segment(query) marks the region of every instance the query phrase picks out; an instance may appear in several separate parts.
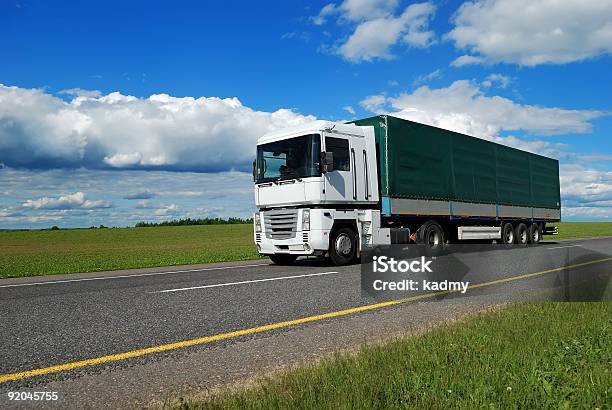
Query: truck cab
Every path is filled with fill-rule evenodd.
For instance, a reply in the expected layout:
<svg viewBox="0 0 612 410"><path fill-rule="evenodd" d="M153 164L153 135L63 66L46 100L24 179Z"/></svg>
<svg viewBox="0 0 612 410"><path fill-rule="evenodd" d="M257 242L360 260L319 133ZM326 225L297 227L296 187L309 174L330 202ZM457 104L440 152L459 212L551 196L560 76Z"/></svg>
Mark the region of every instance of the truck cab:
<svg viewBox="0 0 612 410"><path fill-rule="evenodd" d="M254 216L255 232L255 241L260 254L269 256L275 262L281 264L291 264L299 255L327 255L337 264L348 263L358 255L361 247L362 232L376 215L380 220L380 213L377 209L379 199L375 141L373 128L325 121L316 121L264 135L257 141L257 154L253 166L255 200L257 211Z"/></svg>

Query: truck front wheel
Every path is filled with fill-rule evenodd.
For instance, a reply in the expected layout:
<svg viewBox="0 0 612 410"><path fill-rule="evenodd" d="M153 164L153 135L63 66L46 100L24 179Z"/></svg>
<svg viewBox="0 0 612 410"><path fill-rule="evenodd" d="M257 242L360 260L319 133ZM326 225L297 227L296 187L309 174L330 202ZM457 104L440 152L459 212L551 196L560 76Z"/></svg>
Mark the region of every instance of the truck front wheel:
<svg viewBox="0 0 612 410"><path fill-rule="evenodd" d="M352 229L348 228L341 228L334 231L330 239L330 249L329 253L332 263L337 266L348 264L355 260L357 244L356 236Z"/></svg>
<svg viewBox="0 0 612 410"><path fill-rule="evenodd" d="M269 257L274 264L284 266L292 265L298 257L296 255L284 254L272 254L274 255L269 255Z"/></svg>

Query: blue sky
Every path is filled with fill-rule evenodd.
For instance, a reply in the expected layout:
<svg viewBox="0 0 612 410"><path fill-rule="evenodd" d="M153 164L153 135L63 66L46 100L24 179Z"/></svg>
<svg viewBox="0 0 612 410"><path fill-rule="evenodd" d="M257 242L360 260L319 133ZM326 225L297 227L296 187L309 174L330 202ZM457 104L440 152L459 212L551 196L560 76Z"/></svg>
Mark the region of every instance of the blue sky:
<svg viewBox="0 0 612 410"><path fill-rule="evenodd" d="M194 2L179 1L87 2L5 1L0 4L0 40L4 54L0 68L0 222L0 228L61 226L130 225L136 220L157 220L187 216L246 216L253 210L248 171L256 138L268 130L317 118L342 120L387 113L437 125L561 159L564 214L567 220L609 220L612 214L612 105L609 97L612 93L612 6L609 1L529 2L525 0L486 0L471 2L411 2L395 0L347 0L332 2Z"/></svg>

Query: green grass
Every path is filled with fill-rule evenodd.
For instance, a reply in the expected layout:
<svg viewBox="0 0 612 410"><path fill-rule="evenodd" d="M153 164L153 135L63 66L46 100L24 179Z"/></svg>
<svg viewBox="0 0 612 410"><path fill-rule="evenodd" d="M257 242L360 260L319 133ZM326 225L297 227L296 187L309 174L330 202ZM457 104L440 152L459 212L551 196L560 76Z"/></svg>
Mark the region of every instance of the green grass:
<svg viewBox="0 0 612 410"><path fill-rule="evenodd" d="M559 227L559 235L555 236L545 236L543 240L555 240L579 238L603 236L612 236L612 222L559 222L551 224Z"/></svg>
<svg viewBox="0 0 612 410"><path fill-rule="evenodd" d="M0 231L0 278L120 269L252 259L258 257L252 238L252 224L236 224L231 225L174 226L166 227L94 229L45 231ZM568 223L559 223L560 235L556 237L545 237L545 239L565 239L579 237L604 236L612 236L612 223Z"/></svg>
<svg viewBox="0 0 612 410"><path fill-rule="evenodd" d="M0 231L0 278L29 276L76 272L110 270L170 265L203 263L251 259L259 257L253 242L251 224L225 225L96 229L46 231Z"/></svg>
<svg viewBox="0 0 612 410"><path fill-rule="evenodd" d="M429 409L456 408L611 408L612 397L612 303L544 303L515 305L497 312L481 314L466 321L442 326L420 335L397 340L378 346L363 347L357 354L339 354L313 365L298 368L258 382L247 390L219 393L202 402L183 404L181 408L246 408L257 409L280 408L314 408L337 409L362 408L425 408Z"/></svg>

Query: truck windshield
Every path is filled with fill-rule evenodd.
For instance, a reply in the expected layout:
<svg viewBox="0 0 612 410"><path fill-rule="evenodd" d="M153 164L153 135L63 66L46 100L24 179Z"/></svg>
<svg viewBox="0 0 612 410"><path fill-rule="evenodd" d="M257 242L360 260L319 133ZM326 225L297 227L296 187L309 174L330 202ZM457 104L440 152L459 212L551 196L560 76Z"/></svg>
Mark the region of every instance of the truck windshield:
<svg viewBox="0 0 612 410"><path fill-rule="evenodd" d="M311 134L287 139L260 145L257 148L256 177L256 183L260 183L309 177L320 176L319 160L321 143L319 134Z"/></svg>

